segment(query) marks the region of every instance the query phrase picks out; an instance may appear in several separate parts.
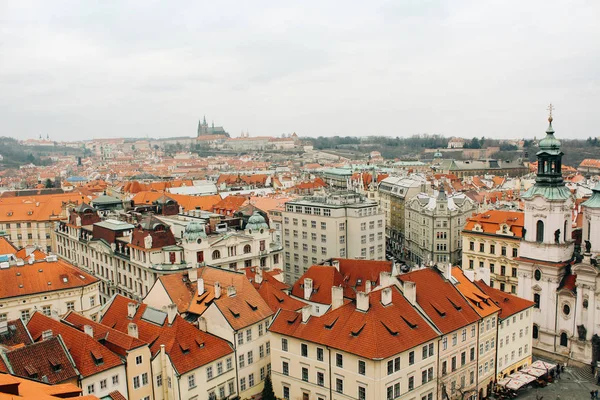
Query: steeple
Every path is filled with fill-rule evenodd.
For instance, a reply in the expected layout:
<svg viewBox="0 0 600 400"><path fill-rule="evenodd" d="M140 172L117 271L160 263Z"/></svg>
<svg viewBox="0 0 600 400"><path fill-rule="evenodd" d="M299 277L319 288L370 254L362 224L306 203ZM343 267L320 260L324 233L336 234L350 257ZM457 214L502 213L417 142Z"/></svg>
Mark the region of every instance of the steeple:
<svg viewBox="0 0 600 400"><path fill-rule="evenodd" d="M552 116L553 107L551 103L548 108L549 112L548 120L549 124L546 133L546 137L539 142L539 150L536 155L538 160L538 168L536 182L536 186L549 187L555 187L564 186L562 175L562 166L561 162L563 153L560 149L561 143L554 135L555 132L552 126L553 117Z"/></svg>

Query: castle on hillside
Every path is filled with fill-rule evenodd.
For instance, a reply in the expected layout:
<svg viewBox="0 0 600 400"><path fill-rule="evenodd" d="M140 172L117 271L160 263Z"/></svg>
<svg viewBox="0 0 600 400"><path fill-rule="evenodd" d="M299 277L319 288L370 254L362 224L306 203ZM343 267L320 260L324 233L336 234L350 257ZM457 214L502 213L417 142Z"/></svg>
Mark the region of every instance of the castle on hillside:
<svg viewBox="0 0 600 400"><path fill-rule="evenodd" d="M198 122L197 135L199 137L209 135L223 135L227 137L231 136L226 132L222 126L216 127L214 125L214 121L209 127L204 116L203 120Z"/></svg>

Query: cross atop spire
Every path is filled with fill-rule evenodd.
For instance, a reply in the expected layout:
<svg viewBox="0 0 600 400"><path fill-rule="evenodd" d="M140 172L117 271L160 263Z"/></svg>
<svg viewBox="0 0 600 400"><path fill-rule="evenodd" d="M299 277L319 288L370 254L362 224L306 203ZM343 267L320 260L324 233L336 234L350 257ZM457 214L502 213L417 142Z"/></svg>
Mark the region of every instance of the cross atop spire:
<svg viewBox="0 0 600 400"><path fill-rule="evenodd" d="M555 109L553 105L552 104L551 102L547 108L548 112L549 110L549 117L548 119L550 123L551 123L553 119L552 114L553 110Z"/></svg>

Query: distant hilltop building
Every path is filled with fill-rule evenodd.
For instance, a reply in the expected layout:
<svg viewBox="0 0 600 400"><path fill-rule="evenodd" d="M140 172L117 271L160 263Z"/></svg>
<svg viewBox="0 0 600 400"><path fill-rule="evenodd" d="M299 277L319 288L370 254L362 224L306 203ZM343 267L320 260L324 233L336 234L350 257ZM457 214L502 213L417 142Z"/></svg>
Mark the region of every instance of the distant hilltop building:
<svg viewBox="0 0 600 400"><path fill-rule="evenodd" d="M203 120L199 122L197 132L198 137L209 135L223 135L227 137L231 136L226 132L222 126L216 127L214 125L214 121L209 127L204 116Z"/></svg>

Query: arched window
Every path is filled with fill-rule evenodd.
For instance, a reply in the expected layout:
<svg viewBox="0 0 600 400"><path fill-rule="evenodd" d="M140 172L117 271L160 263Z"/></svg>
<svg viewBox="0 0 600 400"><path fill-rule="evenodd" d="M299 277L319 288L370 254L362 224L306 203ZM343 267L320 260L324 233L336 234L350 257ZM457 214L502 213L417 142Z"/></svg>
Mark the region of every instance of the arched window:
<svg viewBox="0 0 600 400"><path fill-rule="evenodd" d="M248 244L243 247L243 253L246 254L251 253L251 246Z"/></svg>
<svg viewBox="0 0 600 400"><path fill-rule="evenodd" d="M560 345L566 347L568 346L568 338L566 332L562 332L560 336Z"/></svg>
<svg viewBox="0 0 600 400"><path fill-rule="evenodd" d="M539 293L535 293L533 297L534 297L534 304L535 302L534 308L540 308L540 295Z"/></svg>
<svg viewBox="0 0 600 400"><path fill-rule="evenodd" d="M544 223L542 220L538 220L536 224L536 241L539 242L543 242L544 238Z"/></svg>
<svg viewBox="0 0 600 400"><path fill-rule="evenodd" d="M214 250L212 254L212 258L213 260L220 259L221 257L220 251L218 250Z"/></svg>
<svg viewBox="0 0 600 400"><path fill-rule="evenodd" d="M532 334L533 335L533 339L538 339L539 337L539 332L538 327L537 325L533 325Z"/></svg>

